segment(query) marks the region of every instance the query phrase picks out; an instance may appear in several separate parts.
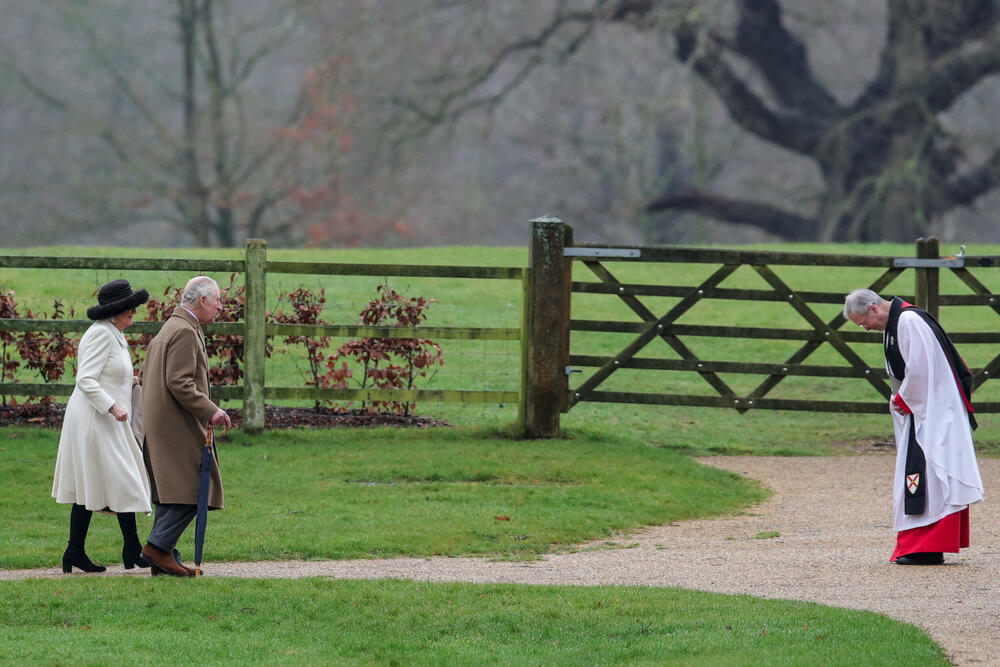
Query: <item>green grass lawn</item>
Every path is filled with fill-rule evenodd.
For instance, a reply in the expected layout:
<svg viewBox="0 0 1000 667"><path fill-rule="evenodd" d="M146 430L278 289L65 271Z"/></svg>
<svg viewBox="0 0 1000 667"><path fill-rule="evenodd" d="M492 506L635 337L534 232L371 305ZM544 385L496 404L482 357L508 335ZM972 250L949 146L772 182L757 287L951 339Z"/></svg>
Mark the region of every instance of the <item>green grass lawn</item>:
<svg viewBox="0 0 1000 667"><path fill-rule="evenodd" d="M800 603L664 589L617 587L584 588L309 580L179 580L99 576L0 582L1 661L19 663L152 663L165 654L188 663L479 664L611 664L770 665L944 664L941 648L917 628L874 614ZM518 442L481 427L449 429L356 429L271 431L253 437L236 431L219 443L229 506L210 515L205 560L265 560L279 558L336 558L438 554L525 558L640 525L737 511L767 494L757 483L698 464L674 449L653 446L613 428L581 427L562 440ZM58 433L40 428L0 428L0 474L5 492L0 498L0 567L56 566L66 538L68 511L48 497ZM97 562L115 562L121 544L115 520L95 514L87 550ZM190 560L191 530L179 546ZM139 517L140 536L149 530L149 518Z"/></svg>
<svg viewBox="0 0 1000 667"><path fill-rule="evenodd" d="M172 664L356 664L419 665L544 664L573 665L666 664L691 665L946 665L939 647L917 628L878 615L802 603L664 589L624 587L536 587L513 585L430 584L401 581L261 580L205 579L190 581L128 577L115 579L78 577L71 579L4 582L0 619L5 636L0 645L0 662L24 664L156 664L167 658Z"/></svg>
<svg viewBox="0 0 1000 667"><path fill-rule="evenodd" d="M581 430L568 439L518 442L481 428L380 429L276 430L253 436L234 431L218 444L228 508L209 514L208 560L252 560L387 557L401 555L482 555L496 557L528 557L635 527L733 512L767 496L757 484L696 462L668 449L651 447L637 439ZM49 496L59 432L40 428L0 429L0 473L6 493L0 496L0 524L5 525L0 544L0 567L17 568L58 563L68 532L68 507L57 505ZM122 545L115 519L95 514L87 553L98 562L114 562ZM139 516L140 537L148 534L151 519ZM179 548L190 556L193 530Z"/></svg>
<svg viewBox="0 0 1000 667"><path fill-rule="evenodd" d="M739 511L767 495L758 485L690 460L695 454L844 454L858 444L890 441L892 423L887 415L846 415L583 403L562 417L568 438L540 443L510 439L515 405L424 403L417 413L451 420L456 429L276 431L250 437L236 430L220 446L228 508L210 515L206 561L475 554L498 558L529 558L642 525ZM659 589L437 585L400 582L256 581L157 581L146 578L79 577L0 584L5 640L0 643L0 660L22 662L152 662L164 653L191 662L463 663L880 664L943 664L940 650L923 632L876 615L807 605ZM40 429L0 428L0 522L0 568L54 566L65 544L69 512L49 497L58 433ZM389 284L408 295L434 298L427 325L520 327L521 293L519 281L393 278ZM446 364L421 388L517 390L519 342L441 341ZM271 250L270 259L398 264L526 265L524 248L443 248L399 250ZM101 271L43 271L0 268L0 287L15 291L21 306L47 312L56 297L82 317L99 285L120 275ZM277 307L277 293L301 286L327 290L326 321L353 324L379 279L270 275L269 307ZM802 318L785 304L704 301L678 323L808 328ZM783 361L798 345L778 341L691 338L684 341L704 360ZM609 378L608 389L668 393L714 393L697 374L623 370ZM775 268L795 290L844 291L870 283L879 270ZM815 399L873 400L873 391L861 381L789 378L770 396ZM695 285L715 266L619 264L612 271L625 282ZM171 250L92 248L36 248L2 252L12 254L238 258L237 250ZM268 383L302 387L304 356L280 341L267 365ZM576 295L572 308L575 319L636 320L614 296ZM87 552L98 562L113 562L121 548L115 520L95 515ZM986 308L945 309L940 319L954 331L994 331L997 315ZM572 353L607 355L622 349L627 335L583 333L573 335ZM913 246L782 246L773 249L913 256ZM168 284L179 286L190 276L156 272L127 272L123 277L159 297ZM982 414L976 442L987 456L1000 449L1000 419ZM981 365L997 354L990 346L961 346L970 365ZM723 287L761 288L759 277L744 266ZM723 377L737 392L753 389L761 377L728 375ZM853 346L871 365L881 364L878 344ZM835 353L820 348L809 363L844 364ZM942 274L942 293L968 293L950 274ZM1000 383L987 383L973 399L998 400ZM666 312L677 299L642 299L656 314ZM674 358L667 347L655 341L641 356ZM976 273L993 291L1000 291L1000 271ZM833 304L813 307L826 320L840 310ZM912 293L909 274L889 292ZM211 653L204 654L191 629L203 632ZM576 266L574 280L592 280L585 267ZM974 248L970 254L999 254L998 248ZM190 534L179 548L190 555ZM151 520L139 517L140 536Z"/></svg>
<svg viewBox="0 0 1000 667"><path fill-rule="evenodd" d="M166 654L181 663L485 664L834 664L943 664L941 649L918 629L877 615L801 603L653 588L603 587L599 588L308 580L171 580L146 577L69 576L57 579L0 582L1 662L152 664ZM205 561L292 558L348 558L437 554L524 558L641 525L737 511L767 494L757 483L696 463L681 453L611 431L583 428L558 441L515 441L484 428L396 429L275 430L254 437L235 431L219 444L228 499L226 511L210 513ZM0 568L57 565L67 534L68 510L48 497L58 433L45 428L0 428L0 474L5 492L0 498ZM87 552L98 562L114 563L121 544L115 520L95 514ZM191 558L191 530L178 547ZM149 530L150 519L139 516L140 536Z"/></svg>

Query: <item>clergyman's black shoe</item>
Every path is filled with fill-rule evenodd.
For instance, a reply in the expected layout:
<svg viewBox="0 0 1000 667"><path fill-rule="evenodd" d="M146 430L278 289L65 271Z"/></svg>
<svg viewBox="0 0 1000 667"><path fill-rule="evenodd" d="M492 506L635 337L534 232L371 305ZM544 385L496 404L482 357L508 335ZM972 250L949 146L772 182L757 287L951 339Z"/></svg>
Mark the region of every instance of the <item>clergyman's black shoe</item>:
<svg viewBox="0 0 1000 667"><path fill-rule="evenodd" d="M898 557L894 562L899 565L940 565L944 563L943 552L915 552Z"/></svg>

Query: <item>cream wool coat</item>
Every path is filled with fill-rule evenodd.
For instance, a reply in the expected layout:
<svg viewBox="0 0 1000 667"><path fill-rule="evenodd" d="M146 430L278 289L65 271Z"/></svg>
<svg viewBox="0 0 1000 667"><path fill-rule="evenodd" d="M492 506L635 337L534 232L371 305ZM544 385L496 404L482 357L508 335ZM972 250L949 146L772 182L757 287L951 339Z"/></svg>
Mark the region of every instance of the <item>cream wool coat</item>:
<svg viewBox="0 0 1000 667"><path fill-rule="evenodd" d="M208 423L219 407L209 397L208 363L201 326L191 313L182 308L176 308L149 346L142 370L143 416L145 435L144 453L151 484L153 501L158 503L197 505L200 469ZM210 509L224 508L223 488L217 457L213 463L208 504Z"/></svg>
<svg viewBox="0 0 1000 667"><path fill-rule="evenodd" d="M67 403L56 461L52 494L58 503L77 503L91 510L109 509L118 512L150 512L150 486L141 451L128 421L118 423L108 411L116 403L132 417L133 368L126 339L110 320L99 320L91 325L81 339L78 349L78 366L74 389Z"/></svg>

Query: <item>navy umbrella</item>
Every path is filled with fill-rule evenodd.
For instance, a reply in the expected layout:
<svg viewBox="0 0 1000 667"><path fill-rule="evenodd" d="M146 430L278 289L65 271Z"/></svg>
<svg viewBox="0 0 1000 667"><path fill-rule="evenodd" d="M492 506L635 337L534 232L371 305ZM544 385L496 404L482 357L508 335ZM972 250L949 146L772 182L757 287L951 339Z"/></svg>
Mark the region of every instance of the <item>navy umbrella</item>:
<svg viewBox="0 0 1000 667"><path fill-rule="evenodd" d="M211 473L214 459L213 428L209 425L206 432L206 440L200 467L200 478L195 531L195 570L196 576L202 574L201 568L205 531L207 523L208 502L211 480Z"/></svg>

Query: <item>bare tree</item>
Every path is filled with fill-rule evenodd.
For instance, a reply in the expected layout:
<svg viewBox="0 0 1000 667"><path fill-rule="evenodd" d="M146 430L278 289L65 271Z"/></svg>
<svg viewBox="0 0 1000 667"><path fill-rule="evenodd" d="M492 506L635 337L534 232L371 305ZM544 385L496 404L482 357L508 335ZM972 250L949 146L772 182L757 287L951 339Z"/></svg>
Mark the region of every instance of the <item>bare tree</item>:
<svg viewBox="0 0 1000 667"><path fill-rule="evenodd" d="M100 140L118 162L117 205L136 215L170 220L201 245L233 246L246 236L269 235L273 238L303 239L301 194L329 177L330 155L311 152L304 146L321 134L348 132L343 111L333 120L336 67L326 62L309 68L303 63L268 70L282 72L283 78L262 82L262 64L275 59L301 29L298 2L246 3L224 0L175 0L171 15L130 17L141 21L121 23L116 12L95 5L53 4L64 28L78 39L85 58L101 75L99 84L107 89L111 110L102 109L100 102L89 105L12 53L6 53L3 64L36 98ZM162 30L136 53L125 50L119 37L157 20L172 24L173 39L164 40ZM307 119L311 124L308 138L296 129ZM326 142L323 150L336 150L336 142Z"/></svg>
<svg viewBox="0 0 1000 667"><path fill-rule="evenodd" d="M449 124L475 109L493 110L541 67L570 61L601 25L618 24L639 32L656 31L663 35L664 56L686 64L720 101L732 122L748 134L816 164L823 186L809 212L762 199L724 194L708 188L678 187L678 180L665 179L664 190L651 193L644 210L653 215L671 211L695 212L732 224L749 226L789 240L910 240L923 234L948 212L973 203L1000 185L1000 147L978 161L943 119L959 100L1000 69L1000 8L995 0L884 0L885 34L876 70L854 100L841 101L815 73L810 62L808 44L786 24L785 6L777 0L721 0L714 2L675 0L555 0L533 4L534 26L483 48L484 57L469 67L452 56L436 74L421 82L420 94L399 95L396 102L409 127L420 131ZM488 3L439 0L431 3L443 14L489 14Z"/></svg>

